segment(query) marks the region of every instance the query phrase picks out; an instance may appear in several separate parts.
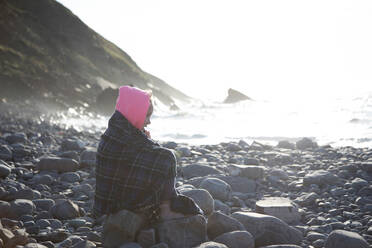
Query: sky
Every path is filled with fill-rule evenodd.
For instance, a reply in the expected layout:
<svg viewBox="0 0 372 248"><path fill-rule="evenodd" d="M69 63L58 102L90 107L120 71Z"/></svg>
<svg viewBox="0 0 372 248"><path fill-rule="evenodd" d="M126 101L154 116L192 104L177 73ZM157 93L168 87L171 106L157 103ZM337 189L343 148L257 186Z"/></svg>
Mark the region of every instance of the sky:
<svg viewBox="0 0 372 248"><path fill-rule="evenodd" d="M351 97L364 92L372 92L372 1L354 0L314 0L310 1L294 0L262 0L258 1L240 0L159 0L155 1L151 0L58 0L95 31L114 43L130 55L142 69L164 80L169 84L193 97L217 100L222 100L226 97L228 88L234 88L255 99L285 99L289 101L304 101L342 97Z"/></svg>

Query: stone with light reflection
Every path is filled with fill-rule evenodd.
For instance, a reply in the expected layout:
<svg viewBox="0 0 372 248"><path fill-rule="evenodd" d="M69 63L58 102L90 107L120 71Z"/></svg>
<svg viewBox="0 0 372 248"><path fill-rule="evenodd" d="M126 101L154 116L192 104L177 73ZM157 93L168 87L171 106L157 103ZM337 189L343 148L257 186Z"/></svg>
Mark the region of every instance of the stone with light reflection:
<svg viewBox="0 0 372 248"><path fill-rule="evenodd" d="M296 223L300 221L301 217L299 213L297 204L296 204L287 198L277 197L268 197L256 202L256 206L255 206L257 214L258 213L265 214L269 215L274 216L286 222L287 223Z"/></svg>

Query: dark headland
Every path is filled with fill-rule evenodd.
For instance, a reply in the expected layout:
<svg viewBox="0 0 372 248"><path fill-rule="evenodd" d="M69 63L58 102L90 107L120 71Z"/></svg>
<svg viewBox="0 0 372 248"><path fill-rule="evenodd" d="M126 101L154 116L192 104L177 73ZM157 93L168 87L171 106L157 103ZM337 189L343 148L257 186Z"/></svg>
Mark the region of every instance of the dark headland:
<svg viewBox="0 0 372 248"><path fill-rule="evenodd" d="M187 96L139 68L127 54L89 28L67 9L53 0L0 0L0 205L0 248L102 247L103 218L96 219L91 216L95 184L95 165L96 149L101 133L93 130L77 131L73 128L65 129L40 117L41 110L61 109L72 106L94 108L97 95L102 94L103 86L117 86L127 82L145 89L152 89L157 99L170 106L177 100L188 100ZM244 141L207 145L193 146L171 142L163 142L164 146L174 150L178 161L177 187L180 192L192 198L204 211L206 218L196 216L169 221L145 228L140 225L138 216L126 211L120 211L118 225L112 227L112 240L126 239L120 247L167 248L193 247L248 248L372 248L372 148L363 148L320 146L311 139L303 138L294 143L282 140L275 147L255 142L248 144Z"/></svg>

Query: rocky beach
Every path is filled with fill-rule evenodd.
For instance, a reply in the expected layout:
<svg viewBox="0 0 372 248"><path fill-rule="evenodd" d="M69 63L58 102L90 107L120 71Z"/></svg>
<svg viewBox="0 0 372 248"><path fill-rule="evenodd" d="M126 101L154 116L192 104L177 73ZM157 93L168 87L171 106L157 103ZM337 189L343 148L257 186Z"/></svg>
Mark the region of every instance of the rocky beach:
<svg viewBox="0 0 372 248"><path fill-rule="evenodd" d="M178 161L177 189L183 194L192 198L204 211L205 217L199 215L163 222L144 229L139 219L131 218L132 213L125 211L119 213L121 220L117 227L126 237L126 241L119 247L248 247L293 248L297 247L322 248L354 248L372 247L372 148L363 148L319 146L310 139L304 138L294 143L282 140L275 147L255 142L249 144L243 140L213 145L190 146L173 142L162 142L163 146L174 150ZM29 111L27 117L3 107L0 116L0 247L102 247L102 235L104 218L94 219L91 215L95 184L95 161L96 149L101 133L90 130L78 132L73 128L65 129L57 125L49 123L47 118L39 118L40 113Z"/></svg>

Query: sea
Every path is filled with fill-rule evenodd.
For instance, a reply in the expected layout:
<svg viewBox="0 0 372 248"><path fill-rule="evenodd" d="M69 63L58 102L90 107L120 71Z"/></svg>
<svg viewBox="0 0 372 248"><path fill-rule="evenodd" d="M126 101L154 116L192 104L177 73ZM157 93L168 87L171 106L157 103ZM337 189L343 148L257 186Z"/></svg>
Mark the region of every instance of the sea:
<svg viewBox="0 0 372 248"><path fill-rule="evenodd" d="M148 128L153 139L161 142L172 141L189 145L220 144L218 143L244 140L248 143L257 142L270 145L275 145L282 140L294 142L304 137L311 138L320 145L330 145L334 147L348 146L372 148L372 92L365 92L356 96L352 96L310 101L305 104L298 100L289 101L273 100L251 100L230 104L210 100L204 101L195 99L188 103L176 102L180 110L170 110L168 106L163 105L155 99L155 110ZM66 128L74 128L79 131L83 131L101 134L107 127L109 116L103 116L91 114L78 109L71 109L65 112L61 112L52 119L53 122Z"/></svg>

